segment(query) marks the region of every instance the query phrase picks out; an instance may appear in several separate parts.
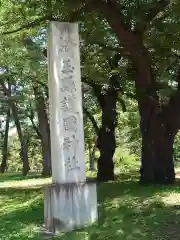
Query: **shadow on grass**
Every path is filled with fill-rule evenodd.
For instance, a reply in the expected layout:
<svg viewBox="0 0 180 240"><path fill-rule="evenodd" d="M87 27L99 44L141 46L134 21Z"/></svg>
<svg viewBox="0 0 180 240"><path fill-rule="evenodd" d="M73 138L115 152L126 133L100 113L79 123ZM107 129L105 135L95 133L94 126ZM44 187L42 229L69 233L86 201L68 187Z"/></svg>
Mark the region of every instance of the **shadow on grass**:
<svg viewBox="0 0 180 240"><path fill-rule="evenodd" d="M175 223L179 222L180 220L177 216L178 213L171 207L164 206L164 204L159 202L154 202L146 206L141 207L137 206L132 206L125 204L118 205L115 207L105 207L103 219L99 227L92 229L94 230L89 229L89 240L111 239L116 240L122 239L127 240L127 239L140 240L150 240L159 239L166 240L175 240L180 239L179 237L180 231L177 223L175 228ZM174 227L174 231L172 231L172 227Z"/></svg>
<svg viewBox="0 0 180 240"><path fill-rule="evenodd" d="M67 240L104 240L109 239L120 240L156 240L154 239L163 240L176 240L180 239L180 230L179 226L180 218L178 215L180 212L180 208L176 206L168 206L162 201L162 197L166 194L179 191L179 186L167 187L140 186L137 181L137 173L131 174L120 175L116 182L105 183L98 185L99 219L98 224L85 228L80 231L74 231L70 233L64 234L54 239ZM25 239L37 240L43 239L43 237L35 233L35 229L43 224L43 190L35 188L27 189L18 189L7 188L3 189L0 189L0 213L1 217L0 224L0 239L4 240Z"/></svg>
<svg viewBox="0 0 180 240"><path fill-rule="evenodd" d="M35 231L37 227L42 225L43 221L43 203L42 199L43 199L42 189L20 189L6 188L4 189L0 189L0 213L1 217L0 224L0 239L5 239L9 240L18 239L40 239Z"/></svg>
<svg viewBox="0 0 180 240"><path fill-rule="evenodd" d="M94 240L104 240L109 239L120 240L171 240L169 239L175 240L180 239L180 232L178 224L180 223L180 217L177 216L180 212L179 208L173 206L169 206L164 203L162 197L173 192L179 192L179 186L141 186L138 182L137 172L133 172L130 174L122 174L118 177L117 182L114 182L99 184L98 188L99 214L99 219L98 224L84 229L82 231L74 232L63 235L56 239L69 240L83 239Z"/></svg>
<svg viewBox="0 0 180 240"><path fill-rule="evenodd" d="M36 172L32 173L34 172L30 173L26 176L23 176L22 173L8 173L0 174L0 182L17 181L26 180L30 179L34 179L45 178L39 173L34 173Z"/></svg>

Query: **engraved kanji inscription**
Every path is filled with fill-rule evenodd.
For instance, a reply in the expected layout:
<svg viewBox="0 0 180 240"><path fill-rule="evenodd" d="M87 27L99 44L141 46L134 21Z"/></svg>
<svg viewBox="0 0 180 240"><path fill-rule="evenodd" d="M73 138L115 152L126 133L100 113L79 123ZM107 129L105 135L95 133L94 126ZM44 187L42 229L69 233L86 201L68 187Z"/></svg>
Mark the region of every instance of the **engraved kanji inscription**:
<svg viewBox="0 0 180 240"><path fill-rule="evenodd" d="M75 97L69 96L65 96L63 100L61 102L61 109L65 112L69 111L73 111L74 109L74 105Z"/></svg>
<svg viewBox="0 0 180 240"><path fill-rule="evenodd" d="M75 85L74 78L73 74L75 69L70 58L67 59L63 60L62 59L62 64L61 66L60 73L59 77L61 82L61 91L64 92L66 91L72 93L74 91L76 91L76 87Z"/></svg>
<svg viewBox="0 0 180 240"><path fill-rule="evenodd" d="M76 132L77 130L77 118L74 116L69 116L63 119L64 129L65 132L70 131Z"/></svg>
<svg viewBox="0 0 180 240"><path fill-rule="evenodd" d="M67 92L72 93L77 90L76 89L76 88L74 80L70 77L71 78L67 78L61 79L62 86L61 89L62 92Z"/></svg>
<svg viewBox="0 0 180 240"><path fill-rule="evenodd" d="M68 26L65 26L63 30L60 32L60 36L59 41L60 46L58 52L59 50L59 54L63 52L68 52L73 49L73 47L77 46L76 42L75 42L71 36Z"/></svg>
<svg viewBox="0 0 180 240"><path fill-rule="evenodd" d="M73 152L73 158L75 162L76 160L77 150L79 142L79 140L77 140L75 135L73 135L72 138L71 144Z"/></svg>
<svg viewBox="0 0 180 240"><path fill-rule="evenodd" d="M62 60L62 67L61 72L65 74L72 73L73 73L75 69L72 63L72 60L70 58Z"/></svg>
<svg viewBox="0 0 180 240"><path fill-rule="evenodd" d="M77 152L78 144L79 144L79 140L76 139L75 135L73 135L71 139L71 141L69 137L65 137L64 140L63 147L65 159L65 167L66 167L68 172L74 170L72 169L80 168L79 165L79 163L76 156Z"/></svg>
<svg viewBox="0 0 180 240"><path fill-rule="evenodd" d="M63 146L63 150L67 153L69 153L70 148L70 144L71 142L69 137L65 137L64 139Z"/></svg>

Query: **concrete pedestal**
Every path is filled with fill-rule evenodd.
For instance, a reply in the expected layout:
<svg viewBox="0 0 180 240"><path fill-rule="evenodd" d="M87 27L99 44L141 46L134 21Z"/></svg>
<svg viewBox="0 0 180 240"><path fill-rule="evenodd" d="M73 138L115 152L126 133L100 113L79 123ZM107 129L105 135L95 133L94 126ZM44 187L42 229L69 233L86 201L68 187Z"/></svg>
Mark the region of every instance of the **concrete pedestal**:
<svg viewBox="0 0 180 240"><path fill-rule="evenodd" d="M96 222L98 217L97 208L97 201L96 182L85 182L83 183L75 183L55 184L49 185L45 187L45 200L44 204L45 228L47 231L55 233L56 232L65 232L85 227L85 226Z"/></svg>

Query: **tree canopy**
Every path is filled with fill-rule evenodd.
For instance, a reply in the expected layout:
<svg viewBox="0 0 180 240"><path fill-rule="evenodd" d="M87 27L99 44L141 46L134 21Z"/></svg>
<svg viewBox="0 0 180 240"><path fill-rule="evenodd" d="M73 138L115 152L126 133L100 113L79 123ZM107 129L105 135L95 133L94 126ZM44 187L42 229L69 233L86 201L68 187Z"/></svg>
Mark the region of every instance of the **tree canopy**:
<svg viewBox="0 0 180 240"><path fill-rule="evenodd" d="M48 0L44 1L32 0L17 1L11 0L2 0L0 14L0 32L2 36L0 43L0 86L1 100L0 104L2 118L10 120L10 126L16 126L21 146L21 157L26 174L29 168L28 163L28 144L39 141L42 147L43 165L43 174L51 174L50 145L48 102L47 65L47 30L49 21L56 21L79 22L82 79L83 85L83 106L85 122L85 140L87 149L99 149L100 154L98 160L98 179L104 181L114 179L114 169L113 158L116 147L127 147L130 153L135 153L141 158L140 181L144 183L174 183L175 177L173 155L173 146L174 140L180 128L180 84L179 51L180 27L180 2L176 0L143 1L115 0L92 0L58 1ZM33 129L34 141L29 133ZM4 140L6 146L8 141ZM5 147L3 152L7 152Z"/></svg>

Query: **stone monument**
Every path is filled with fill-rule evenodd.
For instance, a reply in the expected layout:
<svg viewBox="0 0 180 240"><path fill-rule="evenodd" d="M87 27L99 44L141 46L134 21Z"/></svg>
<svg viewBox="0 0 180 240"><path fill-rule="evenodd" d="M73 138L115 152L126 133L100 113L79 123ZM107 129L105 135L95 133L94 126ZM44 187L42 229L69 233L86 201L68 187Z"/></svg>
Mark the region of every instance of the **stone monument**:
<svg viewBox="0 0 180 240"><path fill-rule="evenodd" d="M52 184L45 187L44 215L45 221L45 229L54 233L58 231L70 231L74 229L83 227L89 224L96 222L97 218L97 200L96 183L86 181L85 166L84 141L82 102L81 80L80 63L79 38L78 27L78 23L62 23L61 22L50 22L48 37L48 53L49 97L50 122L51 142L52 176Z"/></svg>

